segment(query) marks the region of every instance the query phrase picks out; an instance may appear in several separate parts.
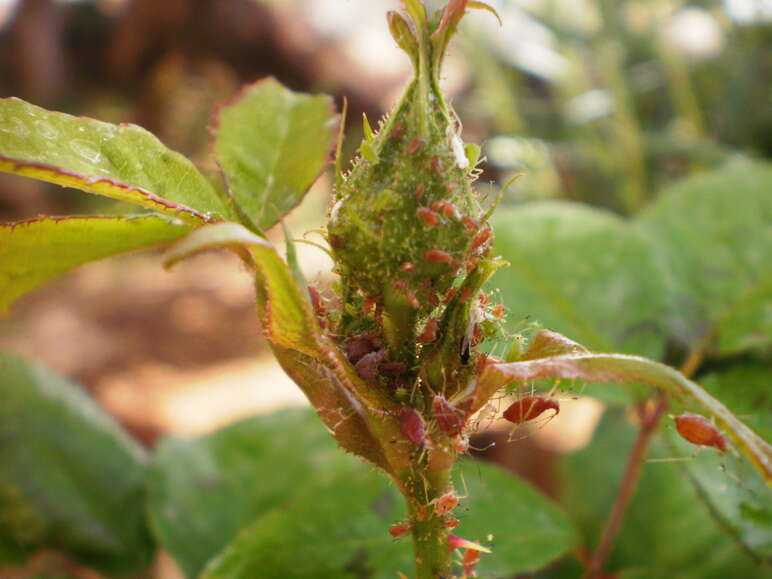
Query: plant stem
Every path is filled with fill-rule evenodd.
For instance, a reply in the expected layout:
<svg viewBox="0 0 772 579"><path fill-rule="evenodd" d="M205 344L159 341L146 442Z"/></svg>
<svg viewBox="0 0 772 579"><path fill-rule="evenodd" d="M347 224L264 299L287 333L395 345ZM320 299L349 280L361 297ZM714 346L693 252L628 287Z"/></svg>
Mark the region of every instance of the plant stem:
<svg viewBox="0 0 772 579"><path fill-rule="evenodd" d="M627 463L623 478L614 503L608 517L597 547L591 558L584 576L587 579L601 578L601 570L619 532L629 503L639 479L643 463L650 441L667 406L667 399L663 396L657 396L654 408L647 409L646 405L642 405L640 410L641 426Z"/></svg>
<svg viewBox="0 0 772 579"><path fill-rule="evenodd" d="M451 473L454 456L440 451L439 462L430 461L415 463L411 472L403 481L401 488L407 502L411 518L415 565L416 569L416 579L439 579L451 576L452 553L448 547L448 537L449 531L444 525L446 517L435 515L432 502L452 489Z"/></svg>

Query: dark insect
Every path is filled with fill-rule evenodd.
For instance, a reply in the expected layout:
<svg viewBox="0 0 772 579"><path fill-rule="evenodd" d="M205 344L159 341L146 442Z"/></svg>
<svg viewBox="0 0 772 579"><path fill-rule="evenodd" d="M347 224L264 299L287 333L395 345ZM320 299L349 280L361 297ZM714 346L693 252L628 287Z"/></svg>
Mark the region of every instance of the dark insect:
<svg viewBox="0 0 772 579"><path fill-rule="evenodd" d="M454 407L441 395L435 395L433 399L433 408L434 416L440 429L449 436L455 436L461 433L465 422L465 416Z"/></svg>
<svg viewBox="0 0 772 579"><path fill-rule="evenodd" d="M413 407L405 407L400 414L400 426L403 433L409 440L419 447L423 448L426 441L424 421L421 415Z"/></svg>

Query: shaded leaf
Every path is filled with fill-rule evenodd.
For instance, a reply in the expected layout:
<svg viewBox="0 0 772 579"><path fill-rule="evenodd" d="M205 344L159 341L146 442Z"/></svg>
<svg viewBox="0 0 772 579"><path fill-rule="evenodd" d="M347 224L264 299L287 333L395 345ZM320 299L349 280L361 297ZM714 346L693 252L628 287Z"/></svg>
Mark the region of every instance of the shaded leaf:
<svg viewBox="0 0 772 579"><path fill-rule="evenodd" d="M527 315L545 326L570 337L593 351L620 351L661 358L666 337L663 319L668 311L668 290L652 244L622 219L606 211L567 202L538 202L499 211L493 220L496 233L495 250L512 265L497 274L491 285L501 289L502 301L511 308L510 323L518 323Z"/></svg>
<svg viewBox="0 0 772 579"><path fill-rule="evenodd" d="M118 125L46 110L15 98L0 99L0 170L94 193L139 205L195 223L228 216L228 210L213 187L191 162L181 155L166 148L155 136L138 126L126 124Z"/></svg>
<svg viewBox="0 0 772 579"><path fill-rule="evenodd" d="M357 570L370 569L375 577L394 577L397 570L412 574L412 549L409 538L395 543L387 530L404 515L403 499L387 478L339 451L309 411L289 411L266 417L248 419L209 436L189 441L166 440L160 447L153 468L150 490L153 525L164 545L191 577L235 535L235 539L208 569L209 577L357 577ZM492 532L494 553L482 565L483 572L498 573L537 568L571 548L576 536L558 509L527 484L494 467L469 463L464 469L470 497L462 502L462 535L485 542ZM302 557L298 557L298 545L302 545Z"/></svg>
<svg viewBox="0 0 772 579"><path fill-rule="evenodd" d="M231 195L238 205L259 229L265 230L273 225L300 202L310 186L324 168L335 137L336 117L330 97L322 95L312 96L288 90L272 77L246 87L230 102L220 109L214 132L215 137L214 148L217 159L225 175Z"/></svg>
<svg viewBox="0 0 772 579"><path fill-rule="evenodd" d="M758 577L762 572L752 558L730 537L725 534L711 517L680 471L679 462L646 463L628 509L621 531L606 567L607 572L622 571L620 577L677 577L687 579L716 579L730 577ZM635 428L621 412L610 412L600 424L592 441L585 449L566 458L562 472L563 504L580 528L588 547L592 548L600 535L603 524L614 500L635 435ZM655 439L650 455L659 458L673 457L672 452ZM706 449L706 454L717 454L711 449Z"/></svg>
<svg viewBox="0 0 772 579"><path fill-rule="evenodd" d="M49 279L86 262L139 249L144 249L172 242L190 231L190 226L155 217L66 217L60 218L42 217L37 219L9 224L0 224L0 311L6 310L10 304L20 296Z"/></svg>
<svg viewBox="0 0 772 579"><path fill-rule="evenodd" d="M41 548L60 550L81 563L111 573L141 570L149 564L154 550L145 522L144 511L145 457L143 450L103 411L79 388L48 370L7 353L0 353L0 512L0 543L27 554Z"/></svg>
<svg viewBox="0 0 772 579"><path fill-rule="evenodd" d="M725 169L698 174L661 193L656 202L638 217L638 227L657 244L672 276L674 306L672 315L667 320L672 332L686 344L691 344L712 333L719 335L718 354L738 353L741 349L770 343L772 333L760 334L763 328L770 328L769 313L764 311L762 301L772 285L769 257L772 253L772 165L760 163L735 165Z"/></svg>

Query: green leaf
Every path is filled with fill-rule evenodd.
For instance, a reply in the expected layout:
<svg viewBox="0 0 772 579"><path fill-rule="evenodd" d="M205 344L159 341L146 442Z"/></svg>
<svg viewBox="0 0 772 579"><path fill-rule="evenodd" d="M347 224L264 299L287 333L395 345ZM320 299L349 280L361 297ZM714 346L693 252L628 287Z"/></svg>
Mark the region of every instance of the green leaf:
<svg viewBox="0 0 772 579"><path fill-rule="evenodd" d="M770 328L770 317L763 307L772 282L769 260L772 250L772 163L734 164L726 169L698 174L685 180L662 193L654 204L641 214L638 221L639 228L661 247L661 259L667 264L672 276L672 286L675 293L673 313L668 319L671 331L686 344L692 344L707 336L718 335L718 354L736 354L743 348L772 343L772 331L762 335L762 330Z"/></svg>
<svg viewBox="0 0 772 579"><path fill-rule="evenodd" d="M0 224L0 312L4 311L17 298L49 279L86 262L135 250L158 246L174 241L190 231L190 226L155 217L138 217L134 218L116 217L43 217L18 223Z"/></svg>
<svg viewBox="0 0 772 579"><path fill-rule="evenodd" d="M195 439L164 439L160 444L153 460L148 485L152 528L163 546L176 560L189 577L196 577L208 560L226 546L238 532L262 514L286 504L316 477L316 468L330 468L346 459L313 414L305 410L292 410L242 421L209 435Z"/></svg>
<svg viewBox="0 0 772 579"><path fill-rule="evenodd" d="M721 579L729 577L760 577L762 572L751 557L730 537L725 534L711 517L690 485L682 475L678 462L646 463L626 514L621 531L606 567L606 571L623 571L622 577L677 577L681 579ZM606 517L613 503L635 435L635 429L621 412L609 412L598 428L594 438L586 449L566 458L562 472L563 503L580 528L589 549L595 545ZM673 458L673 452L655 439L651 454L655 458ZM705 449L706 454L717 454L711 449Z"/></svg>
<svg viewBox="0 0 772 579"><path fill-rule="evenodd" d="M229 103L221 108L214 131L215 137L214 150L234 200L259 229L265 230L273 225L300 202L310 186L324 168L335 137L336 117L330 97L322 95L312 96L290 91L274 79L269 78L248 86Z"/></svg>
<svg viewBox="0 0 772 579"><path fill-rule="evenodd" d="M126 124L117 125L45 110L16 98L0 99L0 170L94 193L132 203L195 223L228 216L228 210L212 186L190 161L181 155L166 148L155 136L138 126Z"/></svg>
<svg viewBox="0 0 772 579"><path fill-rule="evenodd" d="M503 302L511 308L510 321L516 323L529 316L551 329L571 337L593 351L617 350L658 358L662 355L666 335L662 321L667 312L667 288L652 244L624 220L604 210L565 202L537 202L499 211L493 220L496 236L495 250L512 265L497 274L491 285L501 289Z"/></svg>
<svg viewBox="0 0 772 579"><path fill-rule="evenodd" d="M556 356L520 362L488 364L479 378L474 400L485 400L510 381L525 383L542 378L561 378L611 382L640 382L664 391L689 408L698 408L712 416L753 463L766 483L772 482L772 446L737 418L728 408L698 385L684 377L681 373L670 367L641 357L618 354L577 354Z"/></svg>
<svg viewBox="0 0 772 579"><path fill-rule="evenodd" d="M144 512L145 455L142 449L78 387L42 367L29 364L12 354L0 353L0 515L0 543L29 554L40 548L60 550L81 563L111 573L138 571L149 565L154 549L145 523Z"/></svg>
<svg viewBox="0 0 772 579"><path fill-rule="evenodd" d="M150 494L153 525L165 547L191 577L196 575L207 560L225 548L208 570L207 577L355 577L363 568L371 569L374 577L394 577L397 570L412 574L412 549L409 538L396 542L388 534L389 527L405 516L402 498L387 478L340 452L309 411L291 411L249 419L197 440L167 440L160 446L151 474ZM559 510L530 486L497 468L470 462L464 468L469 497L462 502L463 522L458 532L467 538L487 542L487 534L494 534L493 553L480 564L484 576L538 568L569 550L576 536ZM298 545L302 545L302 557L298 557Z"/></svg>

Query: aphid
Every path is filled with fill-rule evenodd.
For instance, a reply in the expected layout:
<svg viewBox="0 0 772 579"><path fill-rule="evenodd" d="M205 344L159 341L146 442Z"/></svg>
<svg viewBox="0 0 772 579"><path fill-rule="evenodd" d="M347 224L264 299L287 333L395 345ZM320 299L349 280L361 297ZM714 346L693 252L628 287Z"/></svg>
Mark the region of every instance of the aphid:
<svg viewBox="0 0 772 579"><path fill-rule="evenodd" d="M467 549L464 554L462 563L465 577L476 577L475 568L479 562L481 557L480 551L473 549Z"/></svg>
<svg viewBox="0 0 772 579"><path fill-rule="evenodd" d="M423 184L419 184L416 188L414 195L416 200L420 200L423 195L425 191L425 187Z"/></svg>
<svg viewBox="0 0 772 579"><path fill-rule="evenodd" d="M388 377L393 377L398 376L406 372L407 368L404 363L397 361L393 361L389 362L382 362L379 366L378 370L380 375Z"/></svg>
<svg viewBox="0 0 772 579"><path fill-rule="evenodd" d="M679 416L675 417L676 429L681 436L688 441L696 445L714 447L723 453L727 450L728 444L726 439L712 422L707 418L698 414L686 413Z"/></svg>
<svg viewBox="0 0 772 579"><path fill-rule="evenodd" d="M492 229L489 227L484 228L474 238L472 242L470 247L471 251L474 251L489 241L492 237Z"/></svg>
<svg viewBox="0 0 772 579"><path fill-rule="evenodd" d="M408 145L406 148L406 154L414 154L423 145L423 141L415 137Z"/></svg>
<svg viewBox="0 0 772 579"><path fill-rule="evenodd" d="M435 341L438 327L438 321L434 318L430 318L426 324L423 331L417 338L417 342L421 344L427 344L431 343Z"/></svg>
<svg viewBox="0 0 772 579"><path fill-rule="evenodd" d="M457 292L457 287L453 287L448 290L447 295L446 293L445 303L449 303L455 296Z"/></svg>
<svg viewBox="0 0 772 579"><path fill-rule="evenodd" d="M308 293L316 316L320 326L324 329L326 328L327 322L325 307L321 300L320 294L316 288L312 286L308 286Z"/></svg>
<svg viewBox="0 0 772 579"><path fill-rule="evenodd" d="M410 523L397 523L392 526L389 530L390 535L396 538L404 535L410 531L411 527Z"/></svg>
<svg viewBox="0 0 772 579"><path fill-rule="evenodd" d="M386 354L384 349L366 354L356 362L355 369L358 375L365 380L375 380L379 374L379 367Z"/></svg>
<svg viewBox="0 0 772 579"><path fill-rule="evenodd" d="M415 293L410 290L405 290L404 294L408 302L413 309L420 309L420 303L415 294Z"/></svg>
<svg viewBox="0 0 772 579"><path fill-rule="evenodd" d="M464 435L462 435L456 439L453 444L454 450L459 454L465 454L469 449L470 445L468 437Z"/></svg>
<svg viewBox="0 0 772 579"><path fill-rule="evenodd" d="M560 410L558 401L538 396L529 396L521 399L513 403L504 411L503 416L505 419L515 424L520 424L535 419L547 410L554 410L556 416Z"/></svg>
<svg viewBox="0 0 772 579"><path fill-rule="evenodd" d="M441 212L445 217L452 218L458 218L458 212L454 205L448 201L436 201L431 204L431 210L437 212Z"/></svg>
<svg viewBox="0 0 772 579"><path fill-rule="evenodd" d="M400 414L400 426L403 434L413 443L420 448L424 447L426 442L425 427L422 416L413 407L404 407Z"/></svg>
<svg viewBox="0 0 772 579"><path fill-rule="evenodd" d="M443 526L448 529L452 529L457 527L461 524L460 523L459 519L453 518L448 518L450 519L446 519L443 523Z"/></svg>
<svg viewBox="0 0 772 579"><path fill-rule="evenodd" d="M444 263L451 264L454 260L453 256L447 252L441 250L433 249L432 250L428 250L424 253L424 257L427 262L434 263Z"/></svg>
<svg viewBox="0 0 772 579"><path fill-rule="evenodd" d="M344 347L347 358L352 364L356 364L364 355L377 351L381 345L365 336L357 336L347 340Z"/></svg>
<svg viewBox="0 0 772 579"><path fill-rule="evenodd" d="M417 216L423 221L426 226L431 227L435 226L439 224L439 216L432 210L425 207L419 207L416 211Z"/></svg>
<svg viewBox="0 0 772 579"><path fill-rule="evenodd" d="M468 286L467 286L463 288L459 297L459 301L463 303L467 301L470 297L472 293L472 288Z"/></svg>
<svg viewBox="0 0 772 579"><path fill-rule="evenodd" d="M328 238L330 246L334 249L340 249L343 245L341 238L337 235L335 234L329 234Z"/></svg>
<svg viewBox="0 0 772 579"><path fill-rule="evenodd" d="M368 316L374 307L375 307L376 303L375 299L371 297L365 299L362 305L362 311L364 316Z"/></svg>
<svg viewBox="0 0 772 579"><path fill-rule="evenodd" d="M435 395L432 403L434 416L438 426L447 436L456 436L461 433L465 422L465 417L455 408L441 395Z"/></svg>
<svg viewBox="0 0 772 579"><path fill-rule="evenodd" d="M445 515L456 507L459 503L459 498L452 492L448 492L437 499L434 508L434 514L440 517Z"/></svg>
<svg viewBox="0 0 772 579"><path fill-rule="evenodd" d="M488 553L492 552L488 548L453 534L449 534L448 539L448 546L451 551L460 548L468 549Z"/></svg>
<svg viewBox="0 0 772 579"><path fill-rule="evenodd" d="M392 129L391 133L390 134L391 138L395 139L400 137L404 131L404 125L401 123L397 123Z"/></svg>
<svg viewBox="0 0 772 579"><path fill-rule="evenodd" d="M467 216L463 216L462 219L463 224L468 228L472 230L477 230L479 227L479 223L475 220Z"/></svg>
<svg viewBox="0 0 772 579"><path fill-rule="evenodd" d="M440 161L439 157L435 156L434 155L431 159L431 168L435 173L442 174L443 171L441 162Z"/></svg>
<svg viewBox="0 0 772 579"><path fill-rule="evenodd" d="M499 319L503 319L505 315L505 306L502 304L498 304L491 309L491 314L495 317Z"/></svg>

